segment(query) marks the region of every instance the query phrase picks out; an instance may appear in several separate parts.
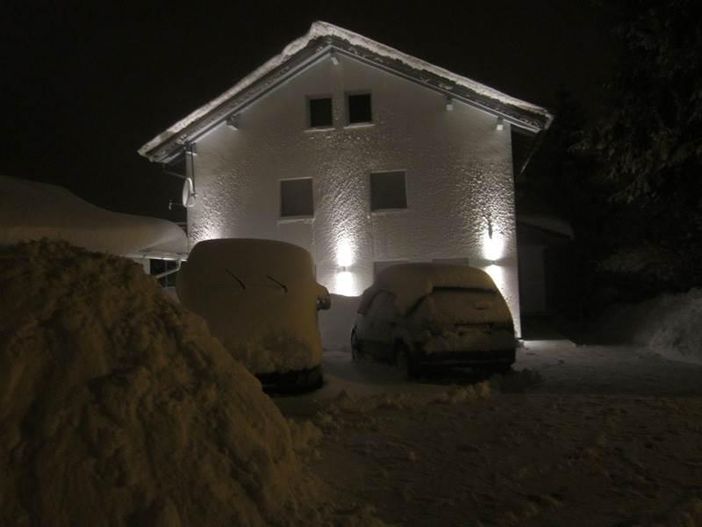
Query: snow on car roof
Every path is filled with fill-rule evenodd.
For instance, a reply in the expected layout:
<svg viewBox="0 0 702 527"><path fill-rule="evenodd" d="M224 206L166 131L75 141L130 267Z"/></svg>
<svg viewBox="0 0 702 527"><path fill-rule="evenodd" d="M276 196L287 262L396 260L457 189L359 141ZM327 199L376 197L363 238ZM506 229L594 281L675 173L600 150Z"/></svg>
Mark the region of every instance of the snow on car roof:
<svg viewBox="0 0 702 527"><path fill-rule="evenodd" d="M310 253L305 249L293 244L281 241L265 239L228 238L205 240L197 243L190 253L187 265L193 269L202 267L205 274L202 279L212 278L214 273L223 272L232 273L243 277L252 275L257 276L270 275L279 280L290 280L314 282L313 263Z"/></svg>
<svg viewBox="0 0 702 527"><path fill-rule="evenodd" d="M44 238L59 239L90 250L104 252L122 256L179 259L187 255L187 237L179 226L169 221L155 218L118 213L103 209L83 200L66 189L59 186L0 175L0 246Z"/></svg>
<svg viewBox="0 0 702 527"><path fill-rule="evenodd" d="M177 294L183 304L207 320L210 329L236 357L240 359L255 373L293 371L317 366L321 358L321 342L317 324L317 301L328 297L328 291L315 280L312 259L308 251L301 247L281 241L258 239L216 239L197 242L177 276Z"/></svg>
<svg viewBox="0 0 702 527"><path fill-rule="evenodd" d="M392 293L395 297L395 305L401 313L405 313L420 299L430 293L436 288L452 288L481 289L491 291L497 291L497 287L487 273L479 269L463 265L424 263L410 263L394 265L385 269L378 274L373 285L364 291L358 310L362 314L366 312L373 297L380 291L386 291Z"/></svg>

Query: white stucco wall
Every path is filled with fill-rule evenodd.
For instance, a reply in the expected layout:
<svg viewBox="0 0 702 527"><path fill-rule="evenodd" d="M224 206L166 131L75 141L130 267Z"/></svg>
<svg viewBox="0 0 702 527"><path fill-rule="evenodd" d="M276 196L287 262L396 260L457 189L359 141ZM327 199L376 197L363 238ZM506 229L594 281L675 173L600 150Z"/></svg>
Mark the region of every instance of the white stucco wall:
<svg viewBox="0 0 702 527"><path fill-rule="evenodd" d="M191 243L215 237L253 237L279 239L300 245L311 251L316 263L318 280L334 293L357 295L373 281L373 261L424 261L466 258L473 265L487 269L506 297L520 332L513 180L509 124L497 131L495 116L456 101L452 112L446 110L446 97L423 86L341 55L337 66L327 57L246 108L240 115L238 131L221 124L198 140L194 164L197 204L187 212ZM406 170L407 210L370 213L370 172ZM314 219L294 220L280 219L280 179L313 177L315 212ZM374 123L370 126L346 127L345 92L371 91ZM307 96L333 95L335 129L325 131L307 130Z"/></svg>

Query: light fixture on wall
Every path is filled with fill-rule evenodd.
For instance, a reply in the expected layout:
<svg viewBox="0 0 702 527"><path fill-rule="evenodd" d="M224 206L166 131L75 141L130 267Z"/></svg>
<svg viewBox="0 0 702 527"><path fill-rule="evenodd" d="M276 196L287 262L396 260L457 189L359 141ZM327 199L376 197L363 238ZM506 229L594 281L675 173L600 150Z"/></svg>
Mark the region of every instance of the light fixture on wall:
<svg viewBox="0 0 702 527"><path fill-rule="evenodd" d="M446 111L453 111L454 108L453 99L449 96L446 97L446 102L445 107Z"/></svg>
<svg viewBox="0 0 702 527"><path fill-rule="evenodd" d="M338 66L339 64L339 60L334 51L332 50L330 53L330 59L332 63L334 66Z"/></svg>
<svg viewBox="0 0 702 527"><path fill-rule="evenodd" d="M497 120L496 126L496 130L501 131L504 129L504 121L502 117L498 117Z"/></svg>
<svg viewBox="0 0 702 527"><path fill-rule="evenodd" d="M183 207L190 208L194 206L196 201L196 192L195 194L193 179L190 177L185 178L182 190L182 203Z"/></svg>
<svg viewBox="0 0 702 527"><path fill-rule="evenodd" d="M227 127L233 130L239 130L240 125L239 124L239 114L235 114L233 113L227 117L226 122Z"/></svg>
<svg viewBox="0 0 702 527"><path fill-rule="evenodd" d="M483 256L484 260L493 263L497 262L503 258L505 254L505 242L504 238L500 232L495 232L495 228L492 217L488 214L485 218L486 222L486 228L483 232L481 243Z"/></svg>
<svg viewBox="0 0 702 527"><path fill-rule="evenodd" d="M353 249L351 244L349 240L343 240L338 243L336 250L336 255L337 265L341 271L347 271L349 266L353 265Z"/></svg>

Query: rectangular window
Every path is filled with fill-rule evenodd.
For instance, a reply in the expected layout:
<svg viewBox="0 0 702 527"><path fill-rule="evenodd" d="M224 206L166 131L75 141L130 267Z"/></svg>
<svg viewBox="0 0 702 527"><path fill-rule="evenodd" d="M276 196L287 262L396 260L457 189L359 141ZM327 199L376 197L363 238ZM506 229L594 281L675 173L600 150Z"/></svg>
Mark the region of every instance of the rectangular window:
<svg viewBox="0 0 702 527"><path fill-rule="evenodd" d="M309 122L309 128L332 127L333 125L333 116L332 97L320 97L318 98L308 98Z"/></svg>
<svg viewBox="0 0 702 527"><path fill-rule="evenodd" d="M392 172L372 173L370 177L371 201L371 211L390 209L403 209L407 208L405 181L405 173L401 171Z"/></svg>
<svg viewBox="0 0 702 527"><path fill-rule="evenodd" d="M280 184L280 217L312 217L314 212L313 205L313 190L311 178L296 179L281 180Z"/></svg>
<svg viewBox="0 0 702 527"><path fill-rule="evenodd" d="M372 123L372 116L371 93L365 93L363 94L351 94L347 95L348 124L367 123Z"/></svg>

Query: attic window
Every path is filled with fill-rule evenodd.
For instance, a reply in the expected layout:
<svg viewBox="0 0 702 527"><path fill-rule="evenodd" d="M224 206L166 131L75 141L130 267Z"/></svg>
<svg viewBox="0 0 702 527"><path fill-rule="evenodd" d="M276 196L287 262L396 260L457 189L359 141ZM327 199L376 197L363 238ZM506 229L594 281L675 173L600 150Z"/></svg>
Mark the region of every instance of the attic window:
<svg viewBox="0 0 702 527"><path fill-rule="evenodd" d="M314 212L313 203L313 191L311 178L302 178L298 179L280 180L280 217L312 217Z"/></svg>
<svg viewBox="0 0 702 527"><path fill-rule="evenodd" d="M405 178L405 172L399 171L392 172L372 173L370 177L371 196L370 205L371 211L376 211L390 209L407 209Z"/></svg>
<svg viewBox="0 0 702 527"><path fill-rule="evenodd" d="M332 97L329 97L308 98L309 127L312 128L333 127Z"/></svg>
<svg viewBox="0 0 702 527"><path fill-rule="evenodd" d="M372 116L371 93L360 93L358 94L351 94L347 95L348 124L372 123Z"/></svg>

